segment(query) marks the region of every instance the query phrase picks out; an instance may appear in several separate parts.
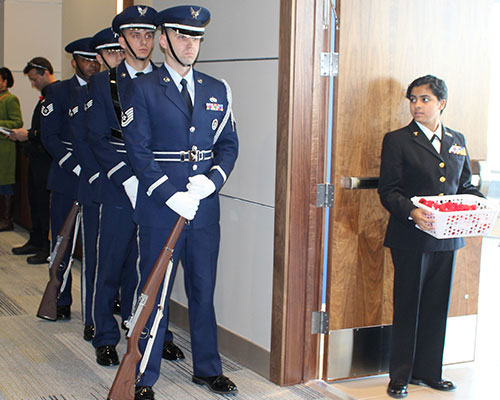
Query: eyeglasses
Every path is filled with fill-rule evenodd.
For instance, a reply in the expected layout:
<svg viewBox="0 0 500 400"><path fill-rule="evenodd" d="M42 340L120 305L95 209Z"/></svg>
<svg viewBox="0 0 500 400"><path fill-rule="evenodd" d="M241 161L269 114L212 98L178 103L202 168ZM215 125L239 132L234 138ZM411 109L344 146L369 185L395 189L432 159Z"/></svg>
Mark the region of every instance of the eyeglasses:
<svg viewBox="0 0 500 400"><path fill-rule="evenodd" d="M35 63L29 62L27 63L27 67L31 68L35 68L45 70L47 70L48 72L49 68Z"/></svg>

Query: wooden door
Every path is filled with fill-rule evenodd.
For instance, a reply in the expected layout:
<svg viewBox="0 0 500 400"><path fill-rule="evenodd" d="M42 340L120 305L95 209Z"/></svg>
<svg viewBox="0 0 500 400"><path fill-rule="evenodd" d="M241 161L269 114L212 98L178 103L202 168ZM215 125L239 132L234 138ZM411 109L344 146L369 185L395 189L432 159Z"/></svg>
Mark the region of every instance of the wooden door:
<svg viewBox="0 0 500 400"><path fill-rule="evenodd" d="M340 25L336 46L339 56L339 72L336 84L334 101L333 172L335 188L335 203L330 222L328 274L328 306L331 332L348 333L348 346L356 353L356 338L353 332L370 334L368 327L383 327L392 324L392 281L393 269L389 251L382 246L388 214L381 205L376 190L349 190L342 187L344 177L375 177L379 175L381 143L385 133L408 124L411 118L407 101L404 96L408 84L417 77L431 73L445 80L449 90L448 105L443 115L444 124L462 132L466 136L471 159L486 159L487 116L489 91L488 48L489 0L424 0L418 1L384 0L339 0L337 6ZM480 239L467 240L467 247L459 252L450 315L476 314L480 248ZM375 363L370 370L353 372L352 368L345 368L329 374L327 363L324 377L333 378L382 372L385 366ZM387 341L379 330L372 339L379 342L381 352L387 353ZM341 338L337 346L346 346Z"/></svg>

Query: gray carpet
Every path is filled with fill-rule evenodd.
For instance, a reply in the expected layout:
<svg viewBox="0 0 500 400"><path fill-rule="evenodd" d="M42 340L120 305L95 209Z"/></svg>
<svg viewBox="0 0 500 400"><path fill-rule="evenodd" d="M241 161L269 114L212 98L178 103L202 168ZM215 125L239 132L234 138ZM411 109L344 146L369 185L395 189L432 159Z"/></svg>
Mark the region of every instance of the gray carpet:
<svg viewBox="0 0 500 400"><path fill-rule="evenodd" d="M91 344L83 340L83 329L80 311L80 271L78 262L73 271L73 303L71 320L54 322L41 320L35 316L43 291L48 280L48 264L33 267L25 262L26 256L13 256L10 248L23 244L27 237L27 233L17 228L15 232L0 232L0 400L75 400L106 399L118 367L103 367L96 364L94 350ZM291 387L279 387L251 371L223 356L223 371L238 385L239 393L235 396L222 396L211 393L206 388L191 383L192 366L189 337L186 332L175 326L171 326L177 344L185 352L186 360L175 362L163 361L161 376L154 388L157 400L197 400L224 399L251 400L262 399L319 400L336 398L305 385L298 385ZM117 349L121 358L126 351L126 342L123 337Z"/></svg>

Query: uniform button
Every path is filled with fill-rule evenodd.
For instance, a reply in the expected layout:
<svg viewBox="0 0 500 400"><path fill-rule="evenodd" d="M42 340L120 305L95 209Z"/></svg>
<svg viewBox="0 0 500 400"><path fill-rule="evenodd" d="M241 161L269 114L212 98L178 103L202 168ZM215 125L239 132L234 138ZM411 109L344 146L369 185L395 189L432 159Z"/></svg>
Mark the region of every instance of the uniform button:
<svg viewBox="0 0 500 400"><path fill-rule="evenodd" d="M198 167L195 163L192 167L192 168L195 172L198 168Z"/></svg>
<svg viewBox="0 0 500 400"><path fill-rule="evenodd" d="M439 165L440 168L444 168L445 167L445 163L443 162L442 161Z"/></svg>
<svg viewBox="0 0 500 400"><path fill-rule="evenodd" d="M190 132L193 133L195 132L196 128L193 126L192 125L189 129Z"/></svg>
<svg viewBox="0 0 500 400"><path fill-rule="evenodd" d="M444 183L446 180L447 179L443 176L441 176L439 180L440 180L441 183Z"/></svg>

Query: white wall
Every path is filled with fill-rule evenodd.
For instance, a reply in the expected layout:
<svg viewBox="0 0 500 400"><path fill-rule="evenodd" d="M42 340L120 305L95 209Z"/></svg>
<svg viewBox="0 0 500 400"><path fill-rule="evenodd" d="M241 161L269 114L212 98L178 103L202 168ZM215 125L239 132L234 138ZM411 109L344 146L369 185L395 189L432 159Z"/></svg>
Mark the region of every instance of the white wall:
<svg viewBox="0 0 500 400"><path fill-rule="evenodd" d="M234 170L221 192L221 228L222 234L215 301L218 324L228 330L270 351L272 296L275 171L278 71L279 0L220 0L216 1L200 0L195 4L208 8L212 16L202 44L199 61L195 68L201 71L228 81L233 91L233 107L236 119L240 144L240 153ZM179 269L172 297L176 301L187 305L183 284L182 269ZM152 5L157 11L187 3L177 0L155 0ZM153 58L157 64L164 61L162 53L156 48Z"/></svg>
<svg viewBox="0 0 500 400"><path fill-rule="evenodd" d="M32 113L35 105L38 100L39 92L32 88L28 80L21 71L32 57L42 56L48 59L53 65L56 77L60 79L61 63L61 20L62 0L4 0L4 19L3 54L4 66L8 67L13 73L15 82L11 92L18 96L20 100L24 123L24 127L30 127Z"/></svg>

